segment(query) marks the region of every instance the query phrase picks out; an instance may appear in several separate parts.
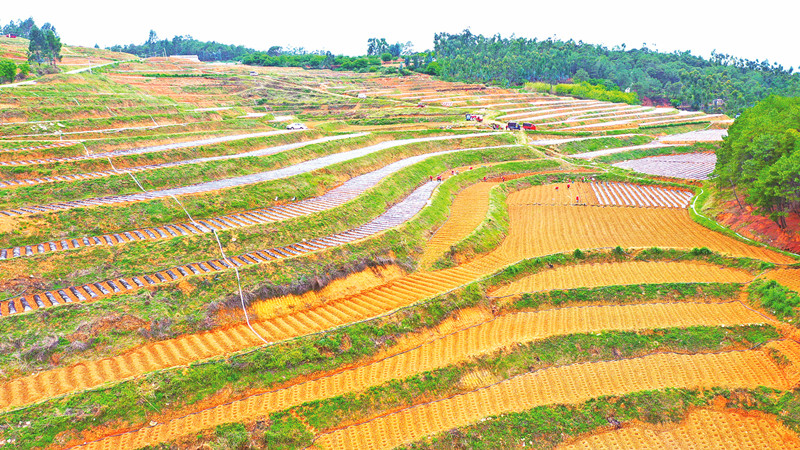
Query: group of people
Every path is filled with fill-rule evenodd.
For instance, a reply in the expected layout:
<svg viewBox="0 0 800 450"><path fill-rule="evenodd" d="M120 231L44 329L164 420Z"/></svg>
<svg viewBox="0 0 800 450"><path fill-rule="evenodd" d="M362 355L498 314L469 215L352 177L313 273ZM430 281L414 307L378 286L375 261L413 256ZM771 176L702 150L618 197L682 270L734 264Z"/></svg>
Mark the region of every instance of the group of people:
<svg viewBox="0 0 800 450"><path fill-rule="evenodd" d="M459 174L458 170L453 169L452 171L451 169L451 176L454 176ZM443 181L443 179L441 175L435 176L435 180L439 182ZM433 175L429 175L429 181L434 181L434 177ZM473 166L469 166L469 170L473 170ZM486 181L486 177L483 177L483 181Z"/></svg>

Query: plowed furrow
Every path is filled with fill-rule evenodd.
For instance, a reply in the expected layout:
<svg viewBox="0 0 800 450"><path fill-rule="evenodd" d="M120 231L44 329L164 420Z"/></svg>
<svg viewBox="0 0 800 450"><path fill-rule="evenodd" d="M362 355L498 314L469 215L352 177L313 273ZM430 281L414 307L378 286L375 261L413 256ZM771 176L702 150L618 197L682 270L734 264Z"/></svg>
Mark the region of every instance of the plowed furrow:
<svg viewBox="0 0 800 450"><path fill-rule="evenodd" d="M560 334L591 332L603 330L630 330L680 326L754 324L763 322L764 318L735 302L721 304L654 304L568 308L535 312L510 314L494 320L450 333L393 356L358 367L279 390L255 395L228 405L216 407L171 421L93 443L85 448L134 448L176 438L180 436L231 421L245 421L267 413L312 400L327 398L363 389L392 380L455 363L475 355L491 351L518 342L524 342ZM240 412L230 416L231 406Z"/></svg>
<svg viewBox="0 0 800 450"><path fill-rule="evenodd" d="M690 249L697 247L705 247L718 252L734 256L747 257L778 263L788 264L794 262L792 258L764 248L749 245L708 229L693 221L685 210L674 208L640 208L609 206L605 207L577 206L527 205L519 203L516 193L510 195L508 200L511 229L498 251L510 259L565 252L576 249L611 248L618 246L625 248L646 248L653 247Z"/></svg>
<svg viewBox="0 0 800 450"><path fill-rule="evenodd" d="M784 286L797 292L800 292L800 269L796 268L786 268L784 269L779 269L768 272L764 275L764 278L774 280Z"/></svg>
<svg viewBox="0 0 800 450"><path fill-rule="evenodd" d="M474 229L480 225L485 218L489 207L489 191L498 183L478 183L463 190L456 198L452 205L450 218L434 235L425 246L425 250L420 260L420 268L428 268L445 252L453 245L470 234Z"/></svg>
<svg viewBox="0 0 800 450"><path fill-rule="evenodd" d="M800 449L800 437L773 418L764 415L734 411L717 411L702 409L690 413L685 421L675 426L659 427L646 424L627 425L622 429L602 432L556 448L561 450L604 449L649 449L712 448L726 449L741 448L766 449Z"/></svg>
<svg viewBox="0 0 800 450"><path fill-rule="evenodd" d="M325 449L348 448L347 443L357 438L365 448L390 448L416 440L426 435L469 424L483 417L513 411L520 411L543 405L562 403L576 403L606 395L621 395L633 392L671 387L684 388L705 388L717 386L732 388L754 388L760 386L787 389L793 384L785 378L780 368L761 350L696 355L659 354L635 359L582 364L542 370L516 377L476 391L405 409L320 436L315 443ZM441 421L430 422L427 417L442 417Z"/></svg>
<svg viewBox="0 0 800 450"><path fill-rule="evenodd" d="M493 296L503 296L537 291L595 287L609 285L653 283L691 282L704 283L716 282L725 283L746 283L754 277L744 270L722 267L705 263L688 261L680 262L655 261L651 262L639 261L625 262L563 266L550 270L545 270L510 283L492 292Z"/></svg>

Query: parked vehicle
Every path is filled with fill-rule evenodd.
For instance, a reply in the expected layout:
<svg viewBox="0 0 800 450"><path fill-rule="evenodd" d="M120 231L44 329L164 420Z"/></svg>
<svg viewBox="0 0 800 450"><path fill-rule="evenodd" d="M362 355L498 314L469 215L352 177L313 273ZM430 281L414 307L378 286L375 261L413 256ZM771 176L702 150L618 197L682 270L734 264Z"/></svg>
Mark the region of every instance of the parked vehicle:
<svg viewBox="0 0 800 450"><path fill-rule="evenodd" d="M288 125L287 125L286 129L289 130L304 130L308 127L301 123L292 123Z"/></svg>
<svg viewBox="0 0 800 450"><path fill-rule="evenodd" d="M519 123L513 122L508 122L506 126L506 130L520 130L521 128Z"/></svg>
<svg viewBox="0 0 800 450"><path fill-rule="evenodd" d="M536 130L536 126L534 124L530 123L522 123L522 129L525 130Z"/></svg>
<svg viewBox="0 0 800 450"><path fill-rule="evenodd" d="M465 120L468 121L472 121L473 119L473 115L470 113L466 113L465 116Z"/></svg>
<svg viewBox="0 0 800 450"><path fill-rule="evenodd" d="M366 99L367 97L366 93L359 93L357 97L360 99Z"/></svg>
<svg viewBox="0 0 800 450"><path fill-rule="evenodd" d="M478 122L483 122L483 116L479 115L473 115L473 120L477 121Z"/></svg>
<svg viewBox="0 0 800 450"><path fill-rule="evenodd" d="M423 108L427 106L423 103L418 103L416 106L416 107L421 108Z"/></svg>
<svg viewBox="0 0 800 450"><path fill-rule="evenodd" d="M255 71L250 71L249 74L251 76L256 76L259 74Z"/></svg>

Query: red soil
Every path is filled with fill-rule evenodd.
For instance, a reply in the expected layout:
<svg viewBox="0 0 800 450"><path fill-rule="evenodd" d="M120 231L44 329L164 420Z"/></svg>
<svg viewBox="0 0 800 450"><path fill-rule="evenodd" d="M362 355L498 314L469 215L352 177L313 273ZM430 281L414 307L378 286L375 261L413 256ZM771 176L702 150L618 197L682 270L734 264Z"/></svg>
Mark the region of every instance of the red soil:
<svg viewBox="0 0 800 450"><path fill-rule="evenodd" d="M725 210L717 216L716 220L748 238L759 241L790 252L800 253L800 216L793 214L786 218L787 230L781 230L776 223L767 217L756 214L752 206L743 203L744 209L740 208L736 201L732 200L724 204Z"/></svg>

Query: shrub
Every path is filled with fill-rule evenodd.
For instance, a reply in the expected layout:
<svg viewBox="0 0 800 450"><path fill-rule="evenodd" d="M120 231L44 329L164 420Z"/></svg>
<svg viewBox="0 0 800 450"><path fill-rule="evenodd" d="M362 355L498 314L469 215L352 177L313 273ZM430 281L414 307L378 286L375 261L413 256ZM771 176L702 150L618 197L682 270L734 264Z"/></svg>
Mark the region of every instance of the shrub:
<svg viewBox="0 0 800 450"><path fill-rule="evenodd" d="M262 440L263 448L276 449L288 449L305 448L312 444L313 436L299 420L293 416L287 413L276 413L270 416L270 424L268 429L264 434Z"/></svg>
<svg viewBox="0 0 800 450"><path fill-rule="evenodd" d="M762 307L766 308L776 315L780 319L794 319L797 314L796 306L800 305L800 296L796 293L781 285L774 280L757 280L748 287L748 293L750 300Z"/></svg>
<svg viewBox="0 0 800 450"><path fill-rule="evenodd" d="M17 70L17 66L13 61L6 59L2 59L0 62L0 82L10 82L14 80L16 76Z"/></svg>
<svg viewBox="0 0 800 450"><path fill-rule="evenodd" d="M702 248L693 248L690 252L691 255L696 256L707 256L712 255L712 251L709 249L705 247L700 247Z"/></svg>
<svg viewBox="0 0 800 450"><path fill-rule="evenodd" d="M217 426L215 430L215 434L217 438L216 442L211 447L217 449L236 449L245 448L247 443L249 442L249 435L243 424L239 423L231 423Z"/></svg>
<svg viewBox="0 0 800 450"><path fill-rule="evenodd" d="M29 63L25 62L18 66L19 73L18 76L19 79L23 79L27 77L30 72L31 69Z"/></svg>

